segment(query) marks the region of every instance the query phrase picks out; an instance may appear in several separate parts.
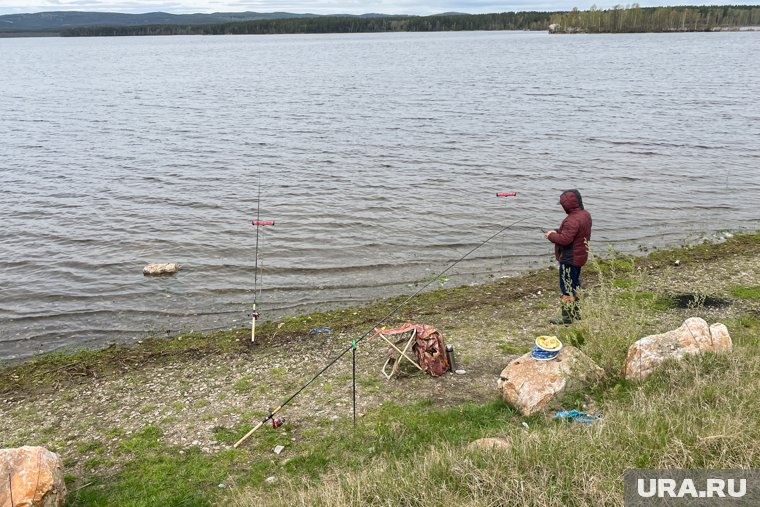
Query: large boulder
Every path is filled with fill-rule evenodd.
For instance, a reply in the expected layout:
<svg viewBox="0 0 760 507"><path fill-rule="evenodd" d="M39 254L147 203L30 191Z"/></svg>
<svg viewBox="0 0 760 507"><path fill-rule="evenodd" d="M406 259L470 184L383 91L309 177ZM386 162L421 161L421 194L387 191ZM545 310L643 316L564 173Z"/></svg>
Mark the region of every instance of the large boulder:
<svg viewBox="0 0 760 507"><path fill-rule="evenodd" d="M16 449L0 449L0 506L22 507L63 507L66 494L63 465L61 458L56 454L42 447L35 447L26 446Z"/></svg>
<svg viewBox="0 0 760 507"><path fill-rule="evenodd" d="M505 401L516 408L525 416L548 409L552 402L566 392L576 391L601 379L604 375L604 371L579 349L566 345L553 360L544 361L535 359L528 353L514 360L505 367L500 376L498 386Z"/></svg>
<svg viewBox="0 0 760 507"><path fill-rule="evenodd" d="M624 375L626 379L640 380L648 376L658 366L669 358L679 359L690 354L698 354L706 352L720 352L732 350L732 340L725 325L718 323L711 325L699 317L693 317L688 319L677 329L661 334L647 336L637 341L629 348L624 368Z"/></svg>

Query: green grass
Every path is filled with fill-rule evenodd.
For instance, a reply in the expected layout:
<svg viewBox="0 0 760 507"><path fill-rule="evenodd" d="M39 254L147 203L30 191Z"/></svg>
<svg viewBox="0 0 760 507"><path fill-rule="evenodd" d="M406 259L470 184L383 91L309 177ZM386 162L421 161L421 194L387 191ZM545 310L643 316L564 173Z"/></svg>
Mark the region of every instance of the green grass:
<svg viewBox="0 0 760 507"><path fill-rule="evenodd" d="M438 506L442 497L450 505L577 505L622 505L622 472L628 468L754 468L760 466L760 418L755 417L760 401L760 391L754 387L760 379L760 357L756 348L745 348L733 354L693 356L681 362L669 362L642 383L620 381L607 387L597 406L604 419L592 425L554 421L549 414L521 419L499 401L444 410L418 405L409 407L389 406L348 434L345 427L335 428L333 437L314 447L304 456L287 462L283 485L272 489L253 485L233 491L223 504L239 506L278 505L401 505ZM463 444L485 435L501 437L512 447L505 451L466 450Z"/></svg>
<svg viewBox="0 0 760 507"><path fill-rule="evenodd" d="M652 310L662 312L674 307L675 305L672 299L668 296L648 291L638 291L626 290L616 295L617 303L622 307L627 307L632 304L636 304L647 307Z"/></svg>
<svg viewBox="0 0 760 507"><path fill-rule="evenodd" d="M81 454L92 452L102 453L105 451L105 447L103 443L99 441L86 441L84 442L79 442L77 447L77 451Z"/></svg>
<svg viewBox="0 0 760 507"><path fill-rule="evenodd" d="M760 347L760 315L756 314L743 314L731 320L724 322L730 332L734 346L755 348Z"/></svg>
<svg viewBox="0 0 760 507"><path fill-rule="evenodd" d="M738 286L731 289L730 292L733 296L743 300L760 300L760 286L752 286L748 287L744 286Z"/></svg>
<svg viewBox="0 0 760 507"><path fill-rule="evenodd" d="M482 436L489 431L493 431L509 423L516 415L515 411L499 400L486 404L465 404L455 408L442 409L425 402L404 406L393 403L386 403L379 409L360 419L355 428L350 421L343 421L332 426L329 436L320 440L306 455L291 459L286 468L296 475L317 478L323 471L322 463L340 462L351 468L359 468L376 456L384 456L390 459L399 459L413 455L421 448L433 445L441 439L444 431L446 441L464 443Z"/></svg>
<svg viewBox="0 0 760 507"><path fill-rule="evenodd" d="M205 408L211 404L211 403L208 399L200 398L202 399L197 399L192 402L191 404L192 408L197 409Z"/></svg>
<svg viewBox="0 0 760 507"><path fill-rule="evenodd" d="M509 341L505 341L499 344L499 349L504 353L508 355L522 355L532 350L532 344L528 343L516 343Z"/></svg>
<svg viewBox="0 0 760 507"><path fill-rule="evenodd" d="M157 505L202 506L212 505L216 497L226 492L219 485L227 486L232 477L239 484L260 483L272 465L272 460L252 460L250 453L243 451L226 450L213 454L204 454L197 446L184 449L165 444L161 431L156 427L147 427L123 440L118 446L117 453L123 453L129 458L116 474L112 475L90 477L86 486L76 490L69 495L66 505L71 506L95 505L102 506L150 506ZM221 429L214 433L224 441L225 432ZM91 460L89 464L95 465L101 462ZM264 438L265 445L270 445L271 441ZM70 482L76 478L69 477ZM232 435L227 439L232 441Z"/></svg>
<svg viewBox="0 0 760 507"><path fill-rule="evenodd" d="M253 381L252 377L248 375L240 378L233 385L233 390L238 394L244 394L250 392L253 388Z"/></svg>
<svg viewBox="0 0 760 507"><path fill-rule="evenodd" d="M273 378L281 379L287 376L287 369L282 367L274 367L270 369L270 376Z"/></svg>
<svg viewBox="0 0 760 507"><path fill-rule="evenodd" d="M629 278L620 278L622 279L617 279L613 280L613 283L615 287L622 288L633 288L635 285L635 281Z"/></svg>
<svg viewBox="0 0 760 507"><path fill-rule="evenodd" d="M409 459L422 449L443 441L462 444L513 423L516 413L498 400L483 405L469 404L447 409L434 408L428 402L405 406L389 403L360 420L355 428L348 420L322 422L306 439L294 444L286 437L294 428L274 430L266 424L247 445L239 450L226 450L209 456L192 447L179 455L180 449L163 443L162 432L156 427L147 427L119 443L117 452L125 454L129 458L123 468L115 476L89 478L93 483L70 496L67 505L139 506L144 505L210 505L227 493L219 484L251 485L262 488L265 478L271 475L290 480L317 480L327 468L337 465L348 470L358 471L377 458L392 460ZM212 431L219 442L233 444L253 426L246 424L234 429L217 427ZM286 463L275 458L271 451L274 446L285 442L289 445L284 455L292 455ZM94 443L86 448L93 451L98 446ZM260 457L252 460L253 453Z"/></svg>

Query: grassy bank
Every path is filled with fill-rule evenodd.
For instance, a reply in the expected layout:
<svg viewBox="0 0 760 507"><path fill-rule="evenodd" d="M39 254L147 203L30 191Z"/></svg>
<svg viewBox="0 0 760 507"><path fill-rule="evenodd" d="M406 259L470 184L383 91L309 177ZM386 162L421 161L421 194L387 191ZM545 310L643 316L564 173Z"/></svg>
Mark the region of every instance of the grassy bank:
<svg viewBox="0 0 760 507"><path fill-rule="evenodd" d="M49 355L0 371L0 446L43 445L62 454L68 469L69 505L438 505L442 502L465 505L622 505L622 471L632 467L760 467L760 421L757 417L760 334L760 233L734 237L723 243L656 252L643 259L608 254L591 262L585 272L584 319L572 326L556 328L545 323L557 310L556 270L544 270L486 285L438 290L418 296L392 324L411 321L436 325L456 347L459 363L467 374L434 378L413 374L388 382L379 374L386 348L377 342L365 342L356 355L360 419L354 427L350 419L350 359L337 364L283 411L288 422L282 429L262 428L242 449L232 449L232 443L400 300L265 323L253 347L245 330L146 341L139 345L66 355ZM607 381L589 392L563 401L563 408L596 408L604 418L593 425L558 423L545 414L524 418L500 401L494 385L501 369L514 357L529 350L534 336L550 333L580 347L607 371ZM643 383L625 383L619 375L627 346L643 335L675 328L689 315L726 323L736 346L731 355L707 355L668 365ZM466 443L483 436L499 436L511 443L508 451L467 450ZM308 336L311 327L333 327L333 335ZM271 452L276 445L286 446L282 455Z"/></svg>

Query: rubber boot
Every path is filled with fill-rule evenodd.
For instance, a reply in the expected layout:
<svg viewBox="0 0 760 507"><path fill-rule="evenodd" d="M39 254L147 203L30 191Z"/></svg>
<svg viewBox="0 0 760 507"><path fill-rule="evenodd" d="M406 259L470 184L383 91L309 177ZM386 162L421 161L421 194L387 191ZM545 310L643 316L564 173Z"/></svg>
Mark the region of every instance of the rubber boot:
<svg viewBox="0 0 760 507"><path fill-rule="evenodd" d="M558 325L560 324L567 325L573 323L573 304L568 304L563 302L561 309L561 316L549 319L549 323Z"/></svg>

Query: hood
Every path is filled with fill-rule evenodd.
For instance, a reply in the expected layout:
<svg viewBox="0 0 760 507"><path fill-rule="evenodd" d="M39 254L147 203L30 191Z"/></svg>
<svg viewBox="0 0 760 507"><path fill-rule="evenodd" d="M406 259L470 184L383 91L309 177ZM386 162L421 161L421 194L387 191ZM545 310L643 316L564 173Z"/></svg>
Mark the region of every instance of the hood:
<svg viewBox="0 0 760 507"><path fill-rule="evenodd" d="M582 198L580 192L576 189L572 189L566 191L561 194L560 199L560 203L567 214L577 210L581 210L584 209Z"/></svg>

